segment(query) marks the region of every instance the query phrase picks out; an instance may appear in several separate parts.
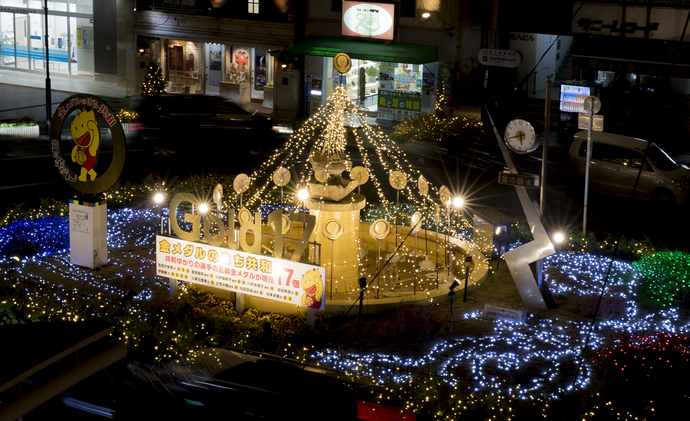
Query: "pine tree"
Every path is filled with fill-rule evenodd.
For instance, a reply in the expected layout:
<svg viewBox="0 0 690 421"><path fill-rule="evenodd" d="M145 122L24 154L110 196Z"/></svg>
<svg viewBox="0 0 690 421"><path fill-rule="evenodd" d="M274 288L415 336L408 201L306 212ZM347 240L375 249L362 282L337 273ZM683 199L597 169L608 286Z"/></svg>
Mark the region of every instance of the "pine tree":
<svg viewBox="0 0 690 421"><path fill-rule="evenodd" d="M142 87L142 95L147 96L158 96L163 94L166 86L166 82L162 75L162 71L160 65L154 61L149 64Z"/></svg>

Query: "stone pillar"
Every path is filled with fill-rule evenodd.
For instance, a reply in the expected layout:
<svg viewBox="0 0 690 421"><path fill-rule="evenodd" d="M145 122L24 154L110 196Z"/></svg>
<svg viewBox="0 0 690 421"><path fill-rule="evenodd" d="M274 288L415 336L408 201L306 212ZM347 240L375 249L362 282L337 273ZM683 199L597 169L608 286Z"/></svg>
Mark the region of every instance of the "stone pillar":
<svg viewBox="0 0 690 421"><path fill-rule="evenodd" d="M353 192L338 202L316 199L309 199L306 204L311 215L316 216L316 227L310 240L321 244L321 266L325 267L327 272L326 295L328 299L346 299L350 290L357 294L359 290L358 282L359 276L358 256L359 248L360 211L366 204L366 198L362 195ZM344 231L341 237L334 241L325 237L323 231L323 225L332 218L338 220L344 225ZM333 262L331 262L331 251L333 251Z"/></svg>

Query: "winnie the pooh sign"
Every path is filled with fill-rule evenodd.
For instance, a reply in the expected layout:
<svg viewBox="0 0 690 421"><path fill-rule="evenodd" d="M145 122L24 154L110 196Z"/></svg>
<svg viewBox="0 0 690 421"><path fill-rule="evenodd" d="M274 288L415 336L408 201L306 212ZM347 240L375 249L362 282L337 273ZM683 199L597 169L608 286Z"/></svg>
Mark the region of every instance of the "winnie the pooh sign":
<svg viewBox="0 0 690 421"><path fill-rule="evenodd" d="M125 139L121 125L115 114L107 104L97 97L83 94L76 94L63 101L57 109L51 121L50 137L52 154L54 163L62 178L76 189L84 193L93 194L104 192L113 185L118 178L124 166L125 150ZM112 159L107 169L99 168L99 154L102 146L101 135L101 129L108 129L112 139ZM71 154L68 158L62 154L61 145L69 141ZM68 134L63 128L68 120L70 122Z"/></svg>
<svg viewBox="0 0 690 421"><path fill-rule="evenodd" d="M54 164L65 181L82 193L93 195L104 192L118 180L124 165L125 153L125 139L121 125L110 107L100 99L91 95L78 94L68 98L60 104L51 120L50 134L51 150ZM70 200L70 260L73 264L93 268L106 264L108 260L107 237L107 206L105 200L95 200L91 197L86 200ZM106 135L109 144L108 133L112 139L112 159L98 160L104 145L102 134ZM63 154L61 145L68 145L69 153ZM69 120L69 127L65 124Z"/></svg>

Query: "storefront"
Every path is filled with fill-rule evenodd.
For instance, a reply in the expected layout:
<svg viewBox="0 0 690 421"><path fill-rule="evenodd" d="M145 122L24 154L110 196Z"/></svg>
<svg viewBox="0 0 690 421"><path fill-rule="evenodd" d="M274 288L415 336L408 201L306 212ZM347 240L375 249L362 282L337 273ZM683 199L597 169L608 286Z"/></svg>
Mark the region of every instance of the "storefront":
<svg viewBox="0 0 690 421"><path fill-rule="evenodd" d="M290 48L291 54L303 54L308 65L304 82L305 107L307 114L313 114L317 107L323 104L337 86L345 85L350 98L356 103L359 109L376 115L378 119L402 121L423 113L433 113L436 96L436 89L440 88L438 73L438 46L401 43L397 42L397 9L394 3L369 3L344 0L342 10L341 37L310 36ZM350 71L342 75L334 69L333 58L339 53L346 53L351 59Z"/></svg>
<svg viewBox="0 0 690 421"><path fill-rule="evenodd" d="M57 0L48 2L48 28L49 44L48 57L50 64L49 70L53 74L94 76L94 25L92 0ZM3 0L0 10L0 33L2 38L0 46L1 55L0 68L5 69L43 72L45 68L46 53L45 48L45 19L43 1L31 0Z"/></svg>
<svg viewBox="0 0 690 421"><path fill-rule="evenodd" d="M276 61L267 48L251 47L229 44L207 43L179 40L148 38L144 37L140 43L149 50L149 59L160 63L167 84L166 93L202 93L220 95L238 103L244 103L252 101L263 101L272 108L272 90Z"/></svg>

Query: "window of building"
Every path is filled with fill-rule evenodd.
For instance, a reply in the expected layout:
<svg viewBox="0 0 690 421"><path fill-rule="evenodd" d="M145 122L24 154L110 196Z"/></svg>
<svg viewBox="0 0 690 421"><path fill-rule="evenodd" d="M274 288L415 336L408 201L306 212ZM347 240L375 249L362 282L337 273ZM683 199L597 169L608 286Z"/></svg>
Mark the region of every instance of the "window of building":
<svg viewBox="0 0 690 421"><path fill-rule="evenodd" d="M403 17L415 17L416 7L416 0L401 0L400 3L400 16Z"/></svg>
<svg viewBox="0 0 690 421"><path fill-rule="evenodd" d="M248 12L251 14L258 14L259 12L259 0L248 0Z"/></svg>

